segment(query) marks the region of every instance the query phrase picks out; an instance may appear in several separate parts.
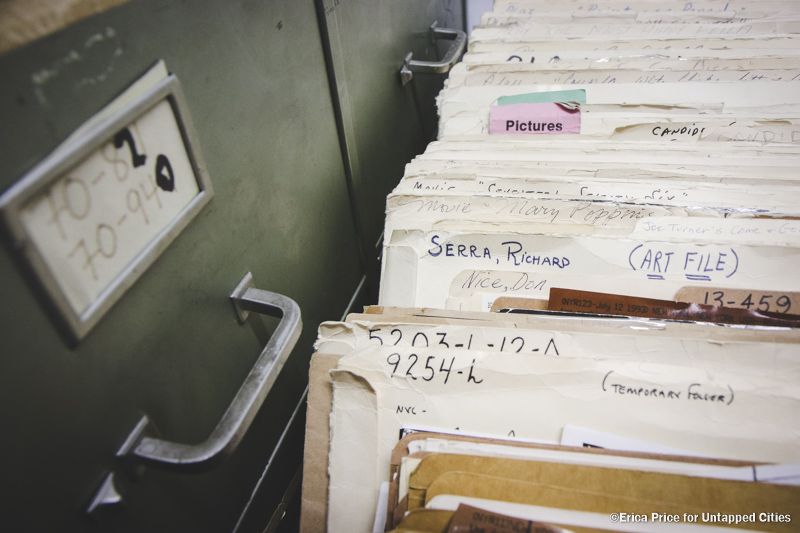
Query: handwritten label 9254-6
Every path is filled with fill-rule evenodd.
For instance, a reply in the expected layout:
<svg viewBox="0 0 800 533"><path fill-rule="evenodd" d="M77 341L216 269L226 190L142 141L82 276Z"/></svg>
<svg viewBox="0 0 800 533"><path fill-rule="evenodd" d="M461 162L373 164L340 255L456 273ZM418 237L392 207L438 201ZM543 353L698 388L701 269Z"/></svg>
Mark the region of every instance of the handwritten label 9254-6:
<svg viewBox="0 0 800 533"><path fill-rule="evenodd" d="M372 344L396 350L386 356L385 360L390 377L427 382L435 380L443 384L451 383L459 379L466 384L481 384L484 380L476 369L476 359L471 350L526 355L560 356L559 349L552 334L532 331L503 334L492 328L469 330L437 331L435 327L424 328L407 324L393 326L375 326L367 329L368 339Z"/></svg>
<svg viewBox="0 0 800 533"><path fill-rule="evenodd" d="M481 384L484 380L476 376L475 367L476 359L472 357L469 366L456 365L456 356L431 355L414 353L402 354L398 352L393 352L387 356L386 361L391 370L390 377L399 377L415 381L420 380L428 382L436 379L446 385L452 378L460 376L469 384Z"/></svg>

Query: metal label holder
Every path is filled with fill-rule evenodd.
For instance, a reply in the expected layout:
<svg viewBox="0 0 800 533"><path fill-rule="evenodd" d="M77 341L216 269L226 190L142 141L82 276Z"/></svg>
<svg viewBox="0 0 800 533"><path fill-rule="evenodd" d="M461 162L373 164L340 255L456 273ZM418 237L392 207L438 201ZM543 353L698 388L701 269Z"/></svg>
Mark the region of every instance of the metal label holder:
<svg viewBox="0 0 800 533"><path fill-rule="evenodd" d="M32 270L36 282L43 290L70 336L76 342L83 338L166 249L212 198L213 188L204 163L179 80L171 73L124 109L92 127L78 140L56 149L4 193L0 198L0 218L14 251ZM165 100L169 102L200 192L179 212L175 218L152 239L139 252L82 313L77 313L69 303L63 290L52 274L42 255L20 220L22 211L27 202L64 175L112 138L114 134Z"/></svg>

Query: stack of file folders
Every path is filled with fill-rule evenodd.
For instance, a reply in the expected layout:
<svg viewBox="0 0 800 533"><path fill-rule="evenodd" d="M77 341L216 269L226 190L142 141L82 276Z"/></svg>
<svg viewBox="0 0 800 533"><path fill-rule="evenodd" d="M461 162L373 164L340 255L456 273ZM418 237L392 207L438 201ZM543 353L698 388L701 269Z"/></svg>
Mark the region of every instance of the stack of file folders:
<svg viewBox="0 0 800 533"><path fill-rule="evenodd" d="M800 2L793 0L563 0L497 0L470 37L469 50L452 70L439 97L439 139L406 166L405 175L387 200L379 305L321 326L310 369L301 530L339 532L400 531L797 531L800 524L800 197Z"/></svg>

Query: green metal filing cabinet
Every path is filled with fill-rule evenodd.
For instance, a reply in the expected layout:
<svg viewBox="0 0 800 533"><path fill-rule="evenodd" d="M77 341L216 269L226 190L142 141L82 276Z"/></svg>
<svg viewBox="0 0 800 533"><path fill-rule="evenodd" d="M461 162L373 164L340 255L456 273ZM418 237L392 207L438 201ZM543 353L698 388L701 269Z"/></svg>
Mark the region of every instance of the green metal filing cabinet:
<svg viewBox="0 0 800 533"><path fill-rule="evenodd" d="M375 301L379 243L386 195L402 175L403 165L435 135L434 99L443 77L421 74L402 86L399 72L408 51L418 59L436 58L449 44L432 40L430 26L464 28L462 1L435 0L129 0L0 54L0 188L4 221L0 263L0 411L3 484L0 525L5 531L289 531L296 529L307 365L319 322L341 317L350 307ZM40 172L50 152L141 76L160 59L181 85L170 94L180 101L180 131L196 173L207 175L210 186L199 185L195 209L137 269L122 269L120 290L82 326L71 325L47 268L33 268L29 253L40 242L14 229L23 212L13 208L19 183ZM139 202L183 188L190 178L163 164L158 143L135 147L138 131L127 141L120 126L96 148L137 167L136 157L162 191L130 195L127 215L143 216ZM38 186L38 194L87 194L86 176ZM58 206L40 226L52 232L61 227L58 216L81 216L81 203ZM252 375L283 347L287 357L276 379ZM247 272L252 273L251 286L287 297L272 296L254 289L239 292L238 308L230 296ZM98 228L98 249L85 255L100 261L112 250ZM85 258L84 272L98 265Z"/></svg>

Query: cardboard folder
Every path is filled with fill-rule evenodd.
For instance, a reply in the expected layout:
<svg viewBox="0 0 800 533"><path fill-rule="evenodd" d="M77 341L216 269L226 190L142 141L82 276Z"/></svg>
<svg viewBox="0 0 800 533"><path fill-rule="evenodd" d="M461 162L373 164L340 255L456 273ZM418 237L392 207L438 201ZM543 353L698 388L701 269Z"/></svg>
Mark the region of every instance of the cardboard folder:
<svg viewBox="0 0 800 533"><path fill-rule="evenodd" d="M415 509L438 494L453 494L556 507L595 512L611 512L624 510L631 513L649 515L653 512L747 514L755 513L794 514L800 511L800 488L630 470L526 461L492 457L473 457L461 455L433 454L424 458L410 478L409 509ZM558 489L548 496L538 492L542 487ZM529 483L530 493L523 490L525 486L513 484L514 480ZM477 481L469 482L470 476L458 476L460 473L478 476ZM443 476L452 473L459 481L449 481ZM784 524L783 530L791 530L791 524Z"/></svg>
<svg viewBox="0 0 800 533"><path fill-rule="evenodd" d="M499 362L504 356L499 354L489 355L465 349L471 332L474 343L491 343L491 328L484 333L474 330L464 329L457 335L458 329L448 331L413 324L414 316L404 320L411 325L404 326L393 319L382 323L379 316L372 315L373 324L356 330L349 328L340 329L338 334L325 334L322 346L337 347L340 353L346 353L354 347L363 347L364 343L377 346L371 350L362 348L361 356L348 355L340 361L333 375L334 387L334 413L331 419L332 436L330 461L331 475L331 498L328 511L346 508L343 498L365 502L362 508L365 516L350 512L333 519L337 527L359 530L368 527L366 522L371 523L371 502L375 501L375 492L379 479L387 479L389 459L380 459L392 445L402 424L416 424L448 427L466 431L503 436L508 434L511 420L508 415L498 418L490 415L478 426L463 416L468 413L493 412L498 409L505 413L513 413L503 406L507 400L519 405L537 404L547 405L549 400L539 399L514 400L515 392L524 390L508 383L485 396L479 391L463 389L469 384L470 367L474 379L485 379L488 375L477 375L474 359ZM774 406L781 405L780 401L766 410L773 417L774 430L768 431L766 425L758 429L749 427L744 419L732 424L715 439L708 431L715 425L709 419L720 423L725 412L718 412L708 419L703 416L697 420L700 424L692 430L685 426L685 431L697 431L705 436L699 441L680 441L668 438L666 433L657 431L655 426L642 426L643 436L684 449L690 449L701 443L707 445L715 442L719 445L736 442L733 448L708 448L707 452L716 457L723 456L754 460L791 460L794 444L786 448L787 455L770 455L763 453L771 446L763 441L748 447L741 438L748 435L765 439L789 437L784 428L791 426L791 415L783 422L779 422ZM448 361L453 357L450 373L453 377L460 376L460 381L443 389L440 382L437 386L443 395L439 396L424 379L399 381L387 375L391 370L389 363L399 358L400 373L406 372L411 353L425 356L419 364L422 371L426 363L435 368L448 367ZM547 368L554 365L561 369L555 375L572 376L565 383L573 383L563 391L571 395L579 391L580 374L562 373L568 368L576 369L584 364L604 366L603 362L580 363L576 360L569 362L565 359L554 360L551 356L537 358L534 372L542 378L548 374ZM604 402L601 397L595 396L578 411L569 411L562 395L558 412L563 424L576 423L583 417L583 425L601 424L598 409ZM453 351L443 363L438 358L432 363L425 359L430 356L440 357L433 352L420 352L422 337L417 334L424 331L429 335L428 339L442 340L454 348L456 344L464 344L459 355ZM774 375L774 366L763 366L763 359L752 359L752 351L749 358L754 364L746 374L758 373L759 363L764 372L764 379L770 379L772 391L787 390L767 376ZM558 440L558 433L528 433L515 426L516 436L547 439L553 442ZM514 372L522 372L527 363L534 363L532 358L508 358L508 369ZM636 426L628 416L622 425L602 426L609 430L628 434ZM670 422L669 407L659 406L658 424ZM735 358L722 361L715 373L719 378L733 362ZM646 350L640 343L638 353L656 355L658 347L656 342ZM652 373L659 365L636 363L631 369L647 369ZM397 345L381 350L375 337L381 337L385 344L397 341ZM677 377L684 371L678 366L670 366L668 372ZM718 328L720 332L743 335L743 331L726 328ZM735 385L738 403L746 392ZM468 323L474 323L479 315L467 313ZM784 370L782 374L787 378L786 387L795 379ZM533 338L522 334L516 345L524 339L535 344ZM747 365L747 355L743 352L738 364ZM682 425L688 423L687 412L680 415ZM370 436L379 434L384 436L369 444ZM536 394L528 382L526 395ZM696 331L707 335L711 330L700 327ZM787 344L787 363L791 358L791 347ZM403 386L395 390L391 383L414 385ZM370 413L383 413L375 419L370 419ZM773 351L780 345L763 345ZM596 377L601 381L605 373L601 372ZM361 525L350 520L366 520ZM659 341L663 350L669 345ZM515 338L523 332L515 329ZM626 416L627 412L620 410L617 414ZM683 340L681 351L688 346ZM536 320L527 317L514 320ZM436 333L444 333L447 337L441 337ZM776 332L764 331L769 336ZM536 427L542 428L543 419ZM730 431L737 433L740 437L735 437ZM402 412L398 411L398 405L403 407ZM620 403L615 409L625 407ZM619 367L614 363L608 368ZM709 358L705 364L713 364ZM632 406L642 400L634 400ZM440 398L430 404L434 397ZM680 325L689 330L689 325ZM542 346L548 345L545 338ZM363 333L351 335L359 330ZM374 366L376 372L368 370ZM657 403L664 400L652 399ZM736 351L727 350L731 355ZM415 320L425 320L418 316ZM425 378L424 373L417 378ZM343 517L347 522L339 522ZM750 404L747 399L743 405ZM595 346L602 346L594 341Z"/></svg>
<svg viewBox="0 0 800 533"><path fill-rule="evenodd" d="M513 439L492 439L472 437L463 435L449 435L424 432L414 432L399 441L392 454L390 473L391 484L389 494L388 528L398 524L409 509L410 478L423 459L433 454L455 454L528 459L551 462L680 474L702 477L755 481L753 474L758 466L751 463L660 454L548 445L523 442Z"/></svg>

